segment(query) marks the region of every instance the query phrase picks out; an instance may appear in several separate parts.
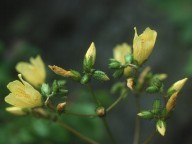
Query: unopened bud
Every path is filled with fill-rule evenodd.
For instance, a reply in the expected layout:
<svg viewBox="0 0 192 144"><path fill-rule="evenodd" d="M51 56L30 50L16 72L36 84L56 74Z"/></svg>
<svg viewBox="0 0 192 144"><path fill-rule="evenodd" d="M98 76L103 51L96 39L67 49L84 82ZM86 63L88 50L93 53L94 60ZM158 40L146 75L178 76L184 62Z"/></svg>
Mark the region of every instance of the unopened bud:
<svg viewBox="0 0 192 144"><path fill-rule="evenodd" d="M90 71L90 70L94 64L95 63L96 55L96 49L94 43L92 42L85 55L84 60L83 66L85 71Z"/></svg>
<svg viewBox="0 0 192 144"><path fill-rule="evenodd" d="M86 74L81 78L81 82L80 80L81 84L87 84L89 82L90 78L91 77L87 74Z"/></svg>
<svg viewBox="0 0 192 144"><path fill-rule="evenodd" d="M98 107L96 110L97 115L100 117L104 117L106 115L106 111L104 107Z"/></svg>
<svg viewBox="0 0 192 144"><path fill-rule="evenodd" d="M70 71L68 71L62 68L55 65L52 66L50 65L49 64L49 68L54 72L59 75L63 76L64 77L69 77L73 76L72 72Z"/></svg>
<svg viewBox="0 0 192 144"><path fill-rule="evenodd" d="M157 131L163 136L165 135L166 129L166 123L162 120L158 120L156 124Z"/></svg>
<svg viewBox="0 0 192 144"><path fill-rule="evenodd" d="M66 102L62 102L64 103L59 103L56 108L59 113L63 112L65 110L66 106Z"/></svg>
<svg viewBox="0 0 192 144"><path fill-rule="evenodd" d="M94 78L100 81L106 81L110 80L108 76L102 71L96 70L95 72L94 70L93 77Z"/></svg>
<svg viewBox="0 0 192 144"><path fill-rule="evenodd" d="M133 89L134 83L134 79L132 78L128 78L127 81L127 87L131 89L132 91Z"/></svg>
<svg viewBox="0 0 192 144"><path fill-rule="evenodd" d="M123 74L124 73L124 69L123 68L115 70L114 74L113 72L113 77L116 78L120 78Z"/></svg>
<svg viewBox="0 0 192 144"><path fill-rule="evenodd" d="M51 88L50 88L49 84L44 84L46 83L42 84L41 88L41 92L44 96L48 96L51 92Z"/></svg>
<svg viewBox="0 0 192 144"><path fill-rule="evenodd" d="M143 111L137 114L137 115L141 117L141 118L148 119L152 119L153 117L153 113L149 111Z"/></svg>

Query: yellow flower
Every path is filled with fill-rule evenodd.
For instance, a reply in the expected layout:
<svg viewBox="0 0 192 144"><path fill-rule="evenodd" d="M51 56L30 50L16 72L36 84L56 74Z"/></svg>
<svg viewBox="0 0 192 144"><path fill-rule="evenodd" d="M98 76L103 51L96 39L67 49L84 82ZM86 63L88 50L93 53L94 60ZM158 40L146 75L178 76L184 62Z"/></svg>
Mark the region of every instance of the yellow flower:
<svg viewBox="0 0 192 144"><path fill-rule="evenodd" d="M149 29L151 28L146 28L144 32L140 35L138 36L136 28L134 28L135 30L135 34L133 42L133 55L134 59L138 62L139 65L142 65L148 58L152 52L152 50L153 50L157 35L157 32L153 30Z"/></svg>
<svg viewBox="0 0 192 144"><path fill-rule="evenodd" d="M124 44L118 45L113 49L113 53L114 59L115 59L121 63L121 64L125 64L125 57L127 54L131 54L131 47L126 43L122 43ZM128 67L124 69L124 75L127 76L129 75L131 71L131 67Z"/></svg>
<svg viewBox="0 0 192 144"><path fill-rule="evenodd" d="M8 108L7 110L12 112L18 110L16 111L20 111L23 108L31 108L38 107L43 105L42 101L42 97L40 93L36 90L27 82L22 79L21 74L18 75L18 76L21 81L21 82L17 80L14 81L9 83L7 86L11 93L7 96L5 97L5 101L10 104L18 108Z"/></svg>
<svg viewBox="0 0 192 144"><path fill-rule="evenodd" d="M92 59L92 65L94 65L96 57L96 51L95 44L92 42L85 55L86 60L89 61L90 59L91 57Z"/></svg>
<svg viewBox="0 0 192 144"><path fill-rule="evenodd" d="M40 85L42 85L44 83L46 76L46 72L44 63L39 55L35 58L30 58L30 63L24 62L19 62L16 66L16 70L23 75L23 76L28 82L37 87Z"/></svg>
<svg viewBox="0 0 192 144"><path fill-rule="evenodd" d="M177 98L178 96L178 94L183 87L186 82L188 78L184 78L184 79L178 81L173 84L168 90L168 92L171 91L169 92L173 91L173 93L170 97L166 104L166 108L167 112L169 112L175 107Z"/></svg>
<svg viewBox="0 0 192 144"><path fill-rule="evenodd" d="M12 106L14 107L8 107L7 106L6 111L16 115L25 115L27 113L25 112L24 112L22 108L16 107Z"/></svg>

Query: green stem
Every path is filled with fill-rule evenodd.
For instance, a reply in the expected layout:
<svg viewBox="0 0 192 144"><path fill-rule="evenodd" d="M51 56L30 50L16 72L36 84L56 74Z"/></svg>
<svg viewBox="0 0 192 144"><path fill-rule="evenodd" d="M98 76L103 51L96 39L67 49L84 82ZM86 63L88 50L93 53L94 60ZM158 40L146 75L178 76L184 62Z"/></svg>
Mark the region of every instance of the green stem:
<svg viewBox="0 0 192 144"><path fill-rule="evenodd" d="M153 138L154 138L156 134L156 130L154 131L152 131L152 132L146 139L143 144L149 144Z"/></svg>
<svg viewBox="0 0 192 144"><path fill-rule="evenodd" d="M77 136L78 137L82 140L88 143L89 144L97 144L99 143L95 141L82 134L65 123L63 121L59 120L57 115L53 114L51 115L47 113L44 109L40 108L34 108L32 112L33 116L47 120L54 122L58 124L62 127L66 129L70 132Z"/></svg>
<svg viewBox="0 0 192 144"><path fill-rule="evenodd" d="M98 107L99 106L101 105L94 92L92 87L90 83L89 82L88 86L91 93L91 95L92 95L94 100Z"/></svg>
<svg viewBox="0 0 192 144"><path fill-rule="evenodd" d="M141 126L140 121L140 117L136 116L138 115L136 114L135 126L134 137L133 144L139 144L140 140L140 128ZM139 113L140 111L140 100L138 95L135 95L135 99L136 113Z"/></svg>
<svg viewBox="0 0 192 144"><path fill-rule="evenodd" d="M108 112L112 110L124 97L124 95L120 95L110 106L106 109L106 112Z"/></svg>
<svg viewBox="0 0 192 144"><path fill-rule="evenodd" d="M77 116L88 117L92 118L90 117L97 117L97 114L86 114L78 113L66 111L65 110L64 114L72 115Z"/></svg>
<svg viewBox="0 0 192 144"><path fill-rule="evenodd" d="M105 117L101 117L102 120L105 127L110 138L112 143L115 144L116 143L113 135L112 134L112 133L107 122L104 118ZM101 106L101 104L97 98L95 94L91 85L90 83L89 86L88 84L91 93L97 106Z"/></svg>
<svg viewBox="0 0 192 144"><path fill-rule="evenodd" d="M56 121L56 123L60 125L62 127L66 129L81 139L89 144L97 144L99 143L95 141L90 138L87 137L83 135L79 132L74 129L68 125L61 121Z"/></svg>
<svg viewBox="0 0 192 144"><path fill-rule="evenodd" d="M111 131L107 122L105 118L102 118L103 123L105 127L110 138L113 144L116 144L116 140L115 140Z"/></svg>

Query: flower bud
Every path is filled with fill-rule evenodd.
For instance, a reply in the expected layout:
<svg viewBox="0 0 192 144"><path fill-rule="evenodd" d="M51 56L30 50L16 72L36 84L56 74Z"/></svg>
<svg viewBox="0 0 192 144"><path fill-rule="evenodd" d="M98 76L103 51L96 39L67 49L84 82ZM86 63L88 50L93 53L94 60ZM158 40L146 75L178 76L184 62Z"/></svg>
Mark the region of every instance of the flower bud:
<svg viewBox="0 0 192 144"><path fill-rule="evenodd" d="M185 78L176 82L169 88L167 93L169 94L171 92L177 92L177 93L182 89L188 78Z"/></svg>
<svg viewBox="0 0 192 144"><path fill-rule="evenodd" d="M81 78L81 82L80 80L81 84L87 84L89 82L90 78L91 77L87 74L86 74Z"/></svg>
<svg viewBox="0 0 192 144"><path fill-rule="evenodd" d="M157 131L163 136L165 135L166 129L166 125L165 121L161 120L158 120L156 124Z"/></svg>
<svg viewBox="0 0 192 144"><path fill-rule="evenodd" d="M75 75L70 71L68 71L62 68L55 65L51 66L52 65L47 66L54 72L59 75L63 76L64 77L72 77Z"/></svg>
<svg viewBox="0 0 192 144"><path fill-rule="evenodd" d="M137 114L137 115L141 117L141 118L148 119L152 119L153 117L153 113L149 111L143 111Z"/></svg>
<svg viewBox="0 0 192 144"><path fill-rule="evenodd" d="M62 102L64 103L60 103L56 106L58 107L56 108L59 113L63 112L65 110L66 106L66 102Z"/></svg>
<svg viewBox="0 0 192 144"><path fill-rule="evenodd" d="M128 78L127 81L127 87L131 89L132 91L133 89L134 83L134 79L132 78Z"/></svg>
<svg viewBox="0 0 192 144"><path fill-rule="evenodd" d="M140 35L138 37L137 30L138 29L134 28L135 30L135 34L133 42L133 56L136 61L137 61L140 66L146 61L152 52L153 50L157 35L157 32L153 30L149 29L151 28L146 28L144 32Z"/></svg>
<svg viewBox="0 0 192 144"><path fill-rule="evenodd" d="M104 107L98 107L96 110L97 115L100 117L104 117L106 115L106 111Z"/></svg>
<svg viewBox="0 0 192 144"><path fill-rule="evenodd" d="M91 69L95 62L96 56L96 49L94 43L92 42L85 55L84 60L84 65L83 63L84 69L85 71L89 71Z"/></svg>
<svg viewBox="0 0 192 144"><path fill-rule="evenodd" d="M113 77L115 78L119 78L123 75L124 71L125 70L121 68L121 69L114 70L116 71L113 73Z"/></svg>
<svg viewBox="0 0 192 144"><path fill-rule="evenodd" d="M51 92L51 88L50 88L49 84L44 84L46 83L42 84L41 88L41 92L44 96L48 96Z"/></svg>
<svg viewBox="0 0 192 144"><path fill-rule="evenodd" d="M113 69L117 69L120 68L121 64L120 62L114 59L110 59L110 61L109 68Z"/></svg>
<svg viewBox="0 0 192 144"><path fill-rule="evenodd" d="M158 114L159 113L161 109L161 105L160 100L155 100L153 103L153 108L152 112L155 114Z"/></svg>
<svg viewBox="0 0 192 144"><path fill-rule="evenodd" d="M93 77L94 78L100 81L106 81L110 80L108 76L102 71L96 70L95 72L94 70Z"/></svg>
<svg viewBox="0 0 192 144"><path fill-rule="evenodd" d="M166 107L167 112L168 114L171 110L172 111L176 104L176 100L178 95L177 91L176 93L173 93L172 96L171 95L168 101L167 100Z"/></svg>

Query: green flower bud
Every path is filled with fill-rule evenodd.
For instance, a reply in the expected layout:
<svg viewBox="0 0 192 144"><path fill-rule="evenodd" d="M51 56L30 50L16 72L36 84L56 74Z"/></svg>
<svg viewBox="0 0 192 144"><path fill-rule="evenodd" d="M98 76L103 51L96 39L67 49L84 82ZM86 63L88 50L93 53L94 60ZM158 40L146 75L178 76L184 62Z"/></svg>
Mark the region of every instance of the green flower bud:
<svg viewBox="0 0 192 144"><path fill-rule="evenodd" d="M116 61L114 61L109 64L109 68L113 69L117 69L120 68L121 64L121 63L115 60Z"/></svg>
<svg viewBox="0 0 192 144"><path fill-rule="evenodd" d="M81 84L87 84L89 82L90 78L91 77L87 74L86 74L81 78L81 82L80 80Z"/></svg>
<svg viewBox="0 0 192 144"><path fill-rule="evenodd" d="M95 79L101 81L105 81L110 80L108 76L102 71L96 70L95 72L94 70L93 77Z"/></svg>
<svg viewBox="0 0 192 144"><path fill-rule="evenodd" d="M124 83L118 82L114 84L111 89L111 93L113 94L118 92L121 91L124 86L123 84Z"/></svg>
<svg viewBox="0 0 192 144"><path fill-rule="evenodd" d="M130 53L126 55L125 56L125 62L128 64L132 63L133 59L133 55Z"/></svg>
<svg viewBox="0 0 192 144"><path fill-rule="evenodd" d="M55 94L57 92L59 88L58 83L55 79L52 84L52 90Z"/></svg>
<svg viewBox="0 0 192 144"><path fill-rule="evenodd" d="M58 80L57 83L59 87L64 87L66 83L66 81L64 80Z"/></svg>
<svg viewBox="0 0 192 144"><path fill-rule="evenodd" d="M157 131L163 136L165 135L166 129L166 122L162 120L158 120L156 124Z"/></svg>
<svg viewBox="0 0 192 144"><path fill-rule="evenodd" d="M153 103L153 108L152 112L155 114L159 113L161 109L161 105L160 100L155 100Z"/></svg>
<svg viewBox="0 0 192 144"><path fill-rule="evenodd" d="M68 90L64 89L59 89L59 93L63 95L67 95L68 94Z"/></svg>
<svg viewBox="0 0 192 144"><path fill-rule="evenodd" d="M148 111L143 111L137 114L137 115L141 117L141 118L148 119L153 119L154 116L152 112Z"/></svg>
<svg viewBox="0 0 192 144"><path fill-rule="evenodd" d="M113 77L115 78L119 78L123 75L124 71L124 69L122 67L121 69L115 70L114 74L113 72Z"/></svg>
<svg viewBox="0 0 192 144"><path fill-rule="evenodd" d="M41 88L41 92L44 96L48 96L51 92L51 90L49 84L44 84L46 83L42 84Z"/></svg>
<svg viewBox="0 0 192 144"><path fill-rule="evenodd" d="M84 60L83 66L84 70L84 71L89 72L93 66L95 62L96 56L96 49L94 43L92 42L90 46L85 55Z"/></svg>
<svg viewBox="0 0 192 144"><path fill-rule="evenodd" d="M155 86L150 86L146 89L146 93L147 92L151 94L154 93L159 92L159 88Z"/></svg>
<svg viewBox="0 0 192 144"><path fill-rule="evenodd" d="M79 81L81 79L81 75L78 71L72 70L70 70L72 74L71 78L74 80Z"/></svg>

